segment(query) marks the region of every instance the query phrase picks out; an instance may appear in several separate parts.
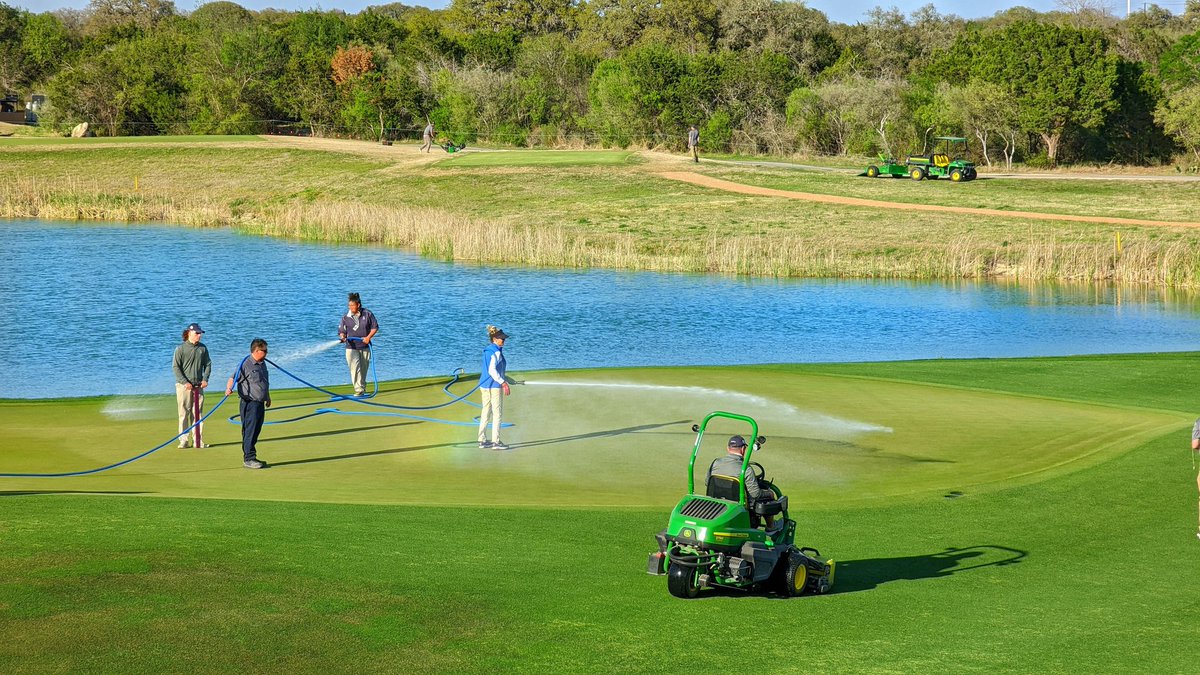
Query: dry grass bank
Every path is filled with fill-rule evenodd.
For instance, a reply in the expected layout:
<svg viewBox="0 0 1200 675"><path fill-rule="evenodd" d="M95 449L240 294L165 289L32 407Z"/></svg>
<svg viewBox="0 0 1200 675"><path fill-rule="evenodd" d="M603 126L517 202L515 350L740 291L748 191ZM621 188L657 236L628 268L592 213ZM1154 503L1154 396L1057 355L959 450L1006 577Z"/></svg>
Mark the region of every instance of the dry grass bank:
<svg viewBox="0 0 1200 675"><path fill-rule="evenodd" d="M176 223L196 227L227 226L251 233L316 241L377 243L412 250L434 259L565 267L597 267L789 277L939 278L1101 281L1200 288L1200 233L1182 228L1114 227L1053 222L1033 223L1001 216L964 221L961 217L935 214L923 218L880 217L877 210L735 195L658 179L650 166L455 169L452 165L429 167L427 157L403 157L397 163L348 154L275 147L209 147L201 148L130 148L119 150L9 154L8 158L34 176L0 184L0 217Z"/></svg>

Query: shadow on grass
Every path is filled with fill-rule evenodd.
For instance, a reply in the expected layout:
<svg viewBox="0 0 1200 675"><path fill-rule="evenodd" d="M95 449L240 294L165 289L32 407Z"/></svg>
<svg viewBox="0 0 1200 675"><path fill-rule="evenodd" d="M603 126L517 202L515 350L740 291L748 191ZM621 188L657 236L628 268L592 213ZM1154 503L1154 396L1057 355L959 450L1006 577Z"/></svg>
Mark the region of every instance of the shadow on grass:
<svg viewBox="0 0 1200 675"><path fill-rule="evenodd" d="M102 495L126 495L155 494L155 492L143 491L113 491L99 490L95 491L81 490L26 490L24 491L0 491L0 497L15 496L50 495L77 494Z"/></svg>
<svg viewBox="0 0 1200 675"><path fill-rule="evenodd" d="M513 446L513 450L589 439L615 436L648 431L679 424L688 424L692 420L678 420L669 422L650 424L564 436L523 442Z"/></svg>
<svg viewBox="0 0 1200 675"><path fill-rule="evenodd" d="M842 457L848 452L874 459L905 463L929 463L952 464L957 462L942 458L926 457L892 452L875 447L860 445L854 442L813 437L793 436L775 436L774 439L786 439L802 445L807 453L822 453Z"/></svg>
<svg viewBox="0 0 1200 675"><path fill-rule="evenodd" d="M451 442L389 449L359 452L276 462L270 462L270 467L278 467L386 455L442 448L460 447L463 443ZM670 422L635 426L539 440L515 445L510 451L525 448L592 438L615 436L690 422L689 419ZM487 449L480 452L492 452Z"/></svg>
<svg viewBox="0 0 1200 675"><path fill-rule="evenodd" d="M938 553L923 555L842 561L837 562L833 593L846 593L873 589L880 585L894 581L931 579L945 577L965 571L1018 564L1029 554L1025 551L996 545L980 545L962 548L950 548Z"/></svg>

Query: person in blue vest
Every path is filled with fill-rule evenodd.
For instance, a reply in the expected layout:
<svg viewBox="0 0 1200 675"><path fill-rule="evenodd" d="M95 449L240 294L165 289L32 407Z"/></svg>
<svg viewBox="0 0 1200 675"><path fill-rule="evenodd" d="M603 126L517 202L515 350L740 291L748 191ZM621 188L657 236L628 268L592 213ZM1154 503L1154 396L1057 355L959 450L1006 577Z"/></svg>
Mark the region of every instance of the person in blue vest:
<svg viewBox="0 0 1200 675"><path fill-rule="evenodd" d="M502 397L510 394L510 381L505 374L506 364L503 352L503 346L508 336L497 327L490 325L487 328L489 343L484 349L479 387L482 400L482 408L478 433L479 447L483 449L504 450L510 449L500 439L502 408ZM486 432L490 420L492 427L492 440L488 442Z"/></svg>

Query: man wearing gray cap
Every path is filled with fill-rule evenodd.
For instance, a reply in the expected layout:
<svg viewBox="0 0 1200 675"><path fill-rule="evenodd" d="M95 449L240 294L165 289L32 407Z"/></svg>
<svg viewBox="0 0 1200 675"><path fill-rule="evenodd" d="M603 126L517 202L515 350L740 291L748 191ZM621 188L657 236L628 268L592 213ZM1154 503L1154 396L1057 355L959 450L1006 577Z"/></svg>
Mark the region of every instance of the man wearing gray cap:
<svg viewBox="0 0 1200 675"><path fill-rule="evenodd" d="M173 370L176 381L178 424L178 432L182 434L191 428L191 432L179 439L179 448L195 447L200 448L209 446L202 441L202 425L195 424L202 417L204 393L211 371L211 360L206 346L200 341L203 331L198 323L191 323L182 333L183 342L175 350L173 360Z"/></svg>
<svg viewBox="0 0 1200 675"><path fill-rule="evenodd" d="M714 474L731 478L735 478L741 473L746 444L745 439L739 435L734 435L729 440L727 447L727 454L717 459L711 465L705 483ZM747 506L752 508L756 501L774 501L777 497L768 487L760 485L752 467L747 466L743 476L743 481L747 497ZM766 526L768 530L773 528L774 516L766 516Z"/></svg>

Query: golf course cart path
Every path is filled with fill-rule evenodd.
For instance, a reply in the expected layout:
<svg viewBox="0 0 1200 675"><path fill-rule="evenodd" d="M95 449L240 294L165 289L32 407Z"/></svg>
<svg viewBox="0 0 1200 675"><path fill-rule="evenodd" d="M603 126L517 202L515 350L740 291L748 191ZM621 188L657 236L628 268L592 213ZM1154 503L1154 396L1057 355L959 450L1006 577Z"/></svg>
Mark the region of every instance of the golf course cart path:
<svg viewBox="0 0 1200 675"><path fill-rule="evenodd" d="M1054 221L1062 221L1122 225L1176 227L1200 227L1200 223L1137 219L1116 217L1057 214L1022 211L895 202L784 190L748 185L685 171L666 171L657 174L666 179L690 183L699 186L747 195L777 197L833 204L908 211L942 212Z"/></svg>

